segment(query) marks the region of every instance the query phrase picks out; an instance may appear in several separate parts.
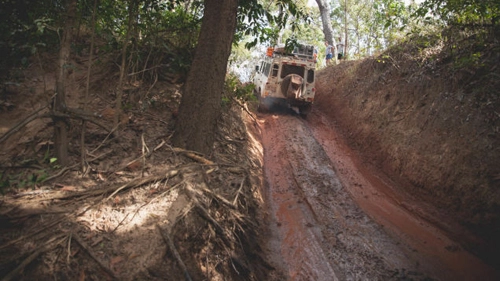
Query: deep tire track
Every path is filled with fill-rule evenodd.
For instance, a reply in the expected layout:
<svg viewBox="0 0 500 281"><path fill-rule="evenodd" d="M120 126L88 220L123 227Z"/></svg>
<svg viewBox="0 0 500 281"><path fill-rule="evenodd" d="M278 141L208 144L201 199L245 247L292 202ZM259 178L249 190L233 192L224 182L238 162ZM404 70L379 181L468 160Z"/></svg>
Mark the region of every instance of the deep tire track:
<svg viewBox="0 0 500 281"><path fill-rule="evenodd" d="M268 185L267 197L272 215L277 227L279 237L277 245L288 271L290 280L409 280L423 280L429 277L419 271L418 266L407 257L406 253L412 250L403 246L386 234L382 227L373 222L356 204L342 185L328 157L320 144L312 137L312 133L302 119L288 115L265 115L260 117L264 127L263 132L265 177Z"/></svg>

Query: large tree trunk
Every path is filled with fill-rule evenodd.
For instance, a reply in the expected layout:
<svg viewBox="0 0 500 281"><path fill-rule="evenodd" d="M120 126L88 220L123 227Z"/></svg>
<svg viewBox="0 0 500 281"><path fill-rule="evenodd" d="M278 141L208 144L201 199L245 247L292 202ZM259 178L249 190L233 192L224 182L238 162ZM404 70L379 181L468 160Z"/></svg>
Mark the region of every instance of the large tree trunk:
<svg viewBox="0 0 500 281"><path fill-rule="evenodd" d="M68 66L70 54L71 43L76 14L76 0L69 0L67 7L67 13L63 35L61 43L60 52L57 66L56 87L56 93L52 110L58 112L63 112L66 110L65 93L65 84L69 68ZM67 166L69 161L68 156L68 122L67 118L55 117L53 118L54 124L54 138L55 154L59 164L62 166Z"/></svg>
<svg viewBox="0 0 500 281"><path fill-rule="evenodd" d="M206 154L210 154L214 144L217 121L220 115L222 94L229 55L236 27L238 0L205 0L205 8L195 56L185 84L175 128L175 132L172 140L174 145Z"/></svg>
<svg viewBox="0 0 500 281"><path fill-rule="evenodd" d="M333 56L335 60L336 64L337 62L337 57L338 51L333 29L330 18L330 8L329 1L327 0L316 0L320 13L322 21L323 28L323 32L325 37L325 40L334 47L334 52Z"/></svg>

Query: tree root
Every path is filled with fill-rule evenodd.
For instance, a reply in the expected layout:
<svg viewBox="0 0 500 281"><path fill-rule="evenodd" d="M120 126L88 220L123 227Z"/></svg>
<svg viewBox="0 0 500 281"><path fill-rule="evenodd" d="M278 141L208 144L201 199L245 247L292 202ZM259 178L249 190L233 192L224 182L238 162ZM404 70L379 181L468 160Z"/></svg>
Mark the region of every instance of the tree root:
<svg viewBox="0 0 500 281"><path fill-rule="evenodd" d="M115 274L110 268L105 265L103 261L97 257L89 246L75 233L73 233L72 236L75 241L79 244L81 248L83 248L92 259L97 262L102 269L115 280L119 280L118 279Z"/></svg>
<svg viewBox="0 0 500 281"><path fill-rule="evenodd" d="M212 161L207 159L197 152L183 149L181 148L174 147L172 150L177 153L181 153L188 157L189 158L203 164L208 165L214 165L216 164Z"/></svg>
<svg viewBox="0 0 500 281"><path fill-rule="evenodd" d="M0 143L4 142L7 139L12 135L31 122L37 119L42 118L55 118L53 117L72 119L78 119L87 121L96 125L102 128L108 132L113 132L110 128L96 119L96 115L95 114L76 109L68 108L63 112L59 112L53 111L43 114L39 114L40 112L49 107L49 104L41 107L21 121L10 129L3 135L0 138Z"/></svg>
<svg viewBox="0 0 500 281"><path fill-rule="evenodd" d="M12 271L3 278L2 281L7 281L14 280L14 279L18 274L22 272L24 268L41 255L45 252L51 250L61 243L65 240L66 240L66 234L60 234L50 239L40 248L39 248L34 252L30 255L22 262Z"/></svg>
<svg viewBox="0 0 500 281"><path fill-rule="evenodd" d="M0 144L12 135L31 122L37 119L42 117L44 115L39 115L38 113L42 111L48 107L49 106L48 104L42 107L41 107L34 112L28 116L23 120L14 126L10 129L3 135L0 138Z"/></svg>
<svg viewBox="0 0 500 281"><path fill-rule="evenodd" d="M183 261L174 244L173 241L168 233L169 232L164 231L157 223L156 226L165 243L166 243L174 255L176 259L184 273L184 275L187 281L192 281L192 280L186 266Z"/></svg>

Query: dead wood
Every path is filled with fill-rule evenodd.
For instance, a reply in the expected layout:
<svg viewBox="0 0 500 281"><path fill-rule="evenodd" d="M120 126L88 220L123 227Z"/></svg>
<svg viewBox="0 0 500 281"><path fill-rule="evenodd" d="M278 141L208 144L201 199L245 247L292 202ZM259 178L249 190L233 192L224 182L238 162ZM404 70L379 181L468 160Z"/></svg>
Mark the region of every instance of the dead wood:
<svg viewBox="0 0 500 281"><path fill-rule="evenodd" d="M30 255L22 262L12 271L3 278L2 281L7 281L12 280L28 265L42 254L54 248L61 243L66 239L66 234L61 234L49 239L45 244Z"/></svg>
<svg viewBox="0 0 500 281"><path fill-rule="evenodd" d="M114 133L118 128L118 126L116 126L109 132L108 133L108 134L102 142L93 150L88 154L92 154L101 148L106 142Z"/></svg>
<svg viewBox="0 0 500 281"><path fill-rule="evenodd" d="M103 261L95 255L93 250L75 233L73 233L72 236L75 241L81 246L81 248L85 250L93 260L97 262L102 269L114 279L116 280L118 279L113 271L105 265Z"/></svg>
<svg viewBox="0 0 500 281"><path fill-rule="evenodd" d="M184 273L186 280L191 281L193 281L192 280L186 266L183 261L173 242L173 241L167 231L164 231L157 223L156 226L159 232L163 239L170 249L171 250Z"/></svg>
<svg viewBox="0 0 500 281"><path fill-rule="evenodd" d="M257 122L257 120L254 115L254 114L250 112L246 106L246 104L243 104L239 101L233 97L232 96L232 100L246 112L254 121L255 122Z"/></svg>
<svg viewBox="0 0 500 281"><path fill-rule="evenodd" d="M179 174L182 168L167 171L165 174L159 175L153 175L143 178L136 178L124 184L118 186L114 186L102 189L98 189L90 190L82 192L77 192L70 194L58 197L52 197L45 200L59 199L60 200L67 200L75 198L84 199L86 198L99 196L111 193L105 200L108 200L115 195L120 192L128 189L141 186L152 182L159 181L171 178Z"/></svg>
<svg viewBox="0 0 500 281"><path fill-rule="evenodd" d="M220 202L224 205L232 209L236 209L237 207L237 206L230 202L222 196L205 187L201 186L200 189L211 196L213 198Z"/></svg>
<svg viewBox="0 0 500 281"><path fill-rule="evenodd" d="M43 183L56 178L62 175L68 171L75 168L80 165L78 162L77 164L71 165L72 166L62 168L59 172L51 176L50 176L45 179L40 182ZM106 156L112 152L113 151L109 151L91 159L89 162L93 162L102 158Z"/></svg>
<svg viewBox="0 0 500 281"><path fill-rule="evenodd" d="M12 240L5 244L0 246L0 250L7 248L7 247L17 243L18 242L37 234L55 226L68 216L69 215L65 215L61 217L56 219L53 221L47 224L45 224L45 226L34 231L28 234L22 236L14 240Z"/></svg>
<svg viewBox="0 0 500 281"><path fill-rule="evenodd" d="M237 204L237 203L239 195L240 194L243 187L244 186L245 178L243 178L240 184L240 186L232 203L235 207Z"/></svg>
<svg viewBox="0 0 500 281"><path fill-rule="evenodd" d="M179 172L179 170L171 170L166 173L167 174L156 176L158 175L155 175L143 178L137 178L117 188L116 189L112 194L108 196L106 200L108 200L119 192L133 187L141 186L145 184L170 178L176 176ZM112 190L115 188L109 188L107 190ZM106 191L105 193L101 193L103 194L107 193Z"/></svg>
<svg viewBox="0 0 500 281"><path fill-rule="evenodd" d="M113 130L101 122L97 120L97 118L91 113L89 113L85 114L80 112L75 109L71 109L67 108L65 112L61 112L53 111L51 113L45 114L39 117L51 118L55 118L54 117L60 118L77 119L87 121L96 125L108 132L112 132Z"/></svg>
<svg viewBox="0 0 500 281"><path fill-rule="evenodd" d="M177 153L181 153L193 160L206 165L214 165L216 164L212 161L207 159L200 154L194 151L191 151L176 147L175 146L172 150Z"/></svg>
<svg viewBox="0 0 500 281"><path fill-rule="evenodd" d="M69 108L66 108L64 112L51 111L43 114L39 114L40 112L49 107L49 104L46 104L35 111L10 129L3 135L0 138L0 144L12 135L17 132L31 122L37 119L42 118L51 118L55 117L64 118L75 119L79 119L90 122L100 127L109 132L113 132L107 126L96 119L97 115L81 110Z"/></svg>
<svg viewBox="0 0 500 281"><path fill-rule="evenodd" d="M134 213L130 220L133 220L136 215L139 211L140 209L158 199L159 198L160 198L167 193L172 191L175 188L181 185L182 184L184 184L184 182L181 182L177 184L168 188L168 189L152 199L138 207L134 212ZM119 223L111 232L112 233L114 233L118 228L118 227L122 225L123 223L127 218L129 214L129 212Z"/></svg>
<svg viewBox="0 0 500 281"><path fill-rule="evenodd" d="M77 217L87 212L90 208L94 207L98 203L93 203L82 211L78 213L75 213L65 214L60 217L59 217L48 223L44 224L44 226L37 229L31 232L16 239L10 241L5 244L0 246L0 250L4 249L11 245L15 244L23 240L33 236L46 230L54 227L65 219L68 219L72 217Z"/></svg>
<svg viewBox="0 0 500 281"><path fill-rule="evenodd" d="M12 135L31 122L43 116L38 114L40 112L47 108L50 104L45 104L47 105L41 107L14 126L10 129L3 135L0 138L0 144Z"/></svg>
<svg viewBox="0 0 500 281"><path fill-rule="evenodd" d="M211 216L209 212L199 201L197 197L196 192L188 185L190 184L186 184L185 187L186 192L188 196L195 207L199 215L208 222L215 227L216 233L220 235L220 236L228 245L230 244L223 227Z"/></svg>
<svg viewBox="0 0 500 281"><path fill-rule="evenodd" d="M123 165L118 168L114 170L109 172L110 173L115 173L124 169L129 166L135 162L140 161L145 161L145 159L151 155L165 145L166 142L163 139L162 142L158 145L152 150L150 152L148 149L147 153L144 153L140 156L124 165Z"/></svg>

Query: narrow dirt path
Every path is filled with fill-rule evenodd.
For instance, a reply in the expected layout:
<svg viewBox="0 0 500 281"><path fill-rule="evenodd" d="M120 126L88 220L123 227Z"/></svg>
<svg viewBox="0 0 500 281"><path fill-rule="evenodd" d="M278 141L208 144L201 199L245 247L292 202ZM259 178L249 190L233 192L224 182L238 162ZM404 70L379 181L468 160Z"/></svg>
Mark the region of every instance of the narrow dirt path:
<svg viewBox="0 0 500 281"><path fill-rule="evenodd" d="M307 121L288 113L264 114L258 117L263 130L264 163L267 186L267 199L272 220L272 229L275 236L269 239L269 246L283 262L282 266L291 280L491 280L492 272L476 258L460 248L441 233L421 219L396 204L383 185L373 185L353 163L351 152L341 142L333 127L323 116L316 112Z"/></svg>

